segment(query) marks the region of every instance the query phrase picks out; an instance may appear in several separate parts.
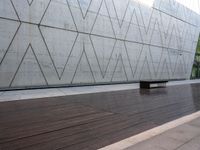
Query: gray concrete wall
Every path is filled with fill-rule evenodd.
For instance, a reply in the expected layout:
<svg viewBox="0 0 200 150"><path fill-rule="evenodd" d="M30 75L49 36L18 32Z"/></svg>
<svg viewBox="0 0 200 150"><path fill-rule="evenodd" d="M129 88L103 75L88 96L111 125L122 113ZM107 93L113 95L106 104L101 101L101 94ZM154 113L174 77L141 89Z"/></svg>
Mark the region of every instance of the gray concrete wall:
<svg viewBox="0 0 200 150"><path fill-rule="evenodd" d="M188 79L190 75L199 33L200 19L199 15L174 0L155 0L152 7L141 3L148 0L48 0L0 0L0 89L7 88L62 85L89 84L124 82L138 81L141 79Z"/></svg>

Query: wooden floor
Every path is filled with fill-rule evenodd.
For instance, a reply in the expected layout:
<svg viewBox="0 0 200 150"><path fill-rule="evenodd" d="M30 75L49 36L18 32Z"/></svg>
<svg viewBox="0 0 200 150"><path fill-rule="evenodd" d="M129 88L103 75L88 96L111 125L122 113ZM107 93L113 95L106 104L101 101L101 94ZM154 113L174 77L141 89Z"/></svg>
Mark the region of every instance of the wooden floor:
<svg viewBox="0 0 200 150"><path fill-rule="evenodd" d="M90 94L70 96L55 98L47 98L32 100L28 100L8 102L4 102L0 103L0 150L59 150L94 150L113 143L143 131L173 120L180 117L194 112L200 109L200 84L173 86L166 88L146 90L132 90L111 92L94 94Z"/></svg>

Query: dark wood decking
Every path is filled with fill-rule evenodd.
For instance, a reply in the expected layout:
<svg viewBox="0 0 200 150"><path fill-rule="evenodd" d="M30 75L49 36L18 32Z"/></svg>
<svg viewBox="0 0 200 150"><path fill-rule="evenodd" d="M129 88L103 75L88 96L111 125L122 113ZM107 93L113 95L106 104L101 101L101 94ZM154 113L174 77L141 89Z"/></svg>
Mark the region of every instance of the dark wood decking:
<svg viewBox="0 0 200 150"><path fill-rule="evenodd" d="M143 131L162 124L180 117L194 112L200 109L200 84L173 86L167 88L146 90L132 90L82 95L70 96L55 98L47 98L32 100L28 100L8 102L4 102L0 103L0 150L15 150L19 149L28 150L86 150L93 150L105 146L123 139Z"/></svg>

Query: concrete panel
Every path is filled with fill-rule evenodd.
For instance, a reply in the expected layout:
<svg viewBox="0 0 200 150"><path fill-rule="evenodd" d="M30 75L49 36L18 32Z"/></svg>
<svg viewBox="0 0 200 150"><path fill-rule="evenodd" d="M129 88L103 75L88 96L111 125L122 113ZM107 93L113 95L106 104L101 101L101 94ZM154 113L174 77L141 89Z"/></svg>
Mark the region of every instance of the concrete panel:
<svg viewBox="0 0 200 150"><path fill-rule="evenodd" d="M19 87L52 86L82 84L96 84L105 83L138 81L142 79L188 79L190 76L196 47L200 29L200 16L199 12L194 12L190 6L184 5L174 0L155 0L152 6L140 0L127 0L123 1L119 0L0 0L0 88L4 89L17 88Z"/></svg>

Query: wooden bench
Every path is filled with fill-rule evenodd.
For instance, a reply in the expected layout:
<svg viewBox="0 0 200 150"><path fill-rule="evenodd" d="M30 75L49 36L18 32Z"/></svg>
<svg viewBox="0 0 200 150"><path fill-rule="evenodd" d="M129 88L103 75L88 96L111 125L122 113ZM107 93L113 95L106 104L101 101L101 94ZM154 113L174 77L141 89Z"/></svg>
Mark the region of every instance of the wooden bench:
<svg viewBox="0 0 200 150"><path fill-rule="evenodd" d="M140 88L145 89L147 89L159 87L166 87L166 83L169 81L166 80L148 80L144 81L140 81Z"/></svg>

